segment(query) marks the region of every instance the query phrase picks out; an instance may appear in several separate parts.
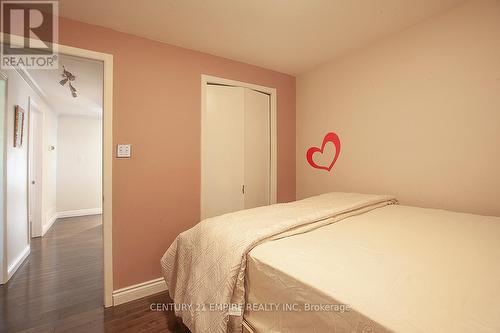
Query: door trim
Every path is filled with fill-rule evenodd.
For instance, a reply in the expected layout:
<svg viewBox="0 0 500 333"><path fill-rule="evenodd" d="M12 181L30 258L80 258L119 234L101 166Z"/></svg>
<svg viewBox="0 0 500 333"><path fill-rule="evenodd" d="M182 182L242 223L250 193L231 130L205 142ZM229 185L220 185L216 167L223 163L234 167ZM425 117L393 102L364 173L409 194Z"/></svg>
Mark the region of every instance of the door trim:
<svg viewBox="0 0 500 333"><path fill-rule="evenodd" d="M102 131L103 156L102 160L103 170L102 184L103 202L103 213L102 218L103 240L104 276L104 306L109 307L113 305L113 268L112 245L112 174L113 152L113 129L112 125L113 121L113 55L80 48L53 43L58 46L58 53L73 56L103 61L103 118ZM24 45L25 38L15 35L10 35L11 44L20 46ZM8 34L0 33L2 43ZM6 263L4 263L4 270L6 270ZM4 229L6 222L4 221Z"/></svg>
<svg viewBox="0 0 500 333"><path fill-rule="evenodd" d="M203 186L201 180L201 176L203 168L203 162L204 152L206 149L205 144L203 141L203 129L206 124L206 100L207 84L215 84L247 88L262 92L270 96L270 127L271 131L270 136L271 150L270 159L271 157L270 170L270 204L274 204L277 203L277 89L269 87L213 76L202 74L201 77L201 133L200 140L201 144L200 161L200 217L201 215L201 202L204 192Z"/></svg>
<svg viewBox="0 0 500 333"><path fill-rule="evenodd" d="M41 237L43 234L42 230L43 222L43 209L44 205L43 201L44 179L43 175L44 171L43 166L43 147L45 146L44 139L44 133L45 113L40 108L33 98L29 95L28 102L28 194L28 244L30 244L33 237ZM35 167L39 168L40 178L35 180L38 182L37 190L33 192L33 187L30 183L33 177L38 178L31 174L36 172L36 170L32 170L33 166L32 165L35 159L38 159L39 164ZM41 135L40 141L33 141L32 135L34 135L35 128L32 128L33 123L32 122L33 112L40 116L36 125L39 127L35 130L40 130L42 134ZM37 200L40 206L37 210L37 213L36 226L30 220L30 212L32 217L34 213L30 211L31 207L31 198L35 201ZM38 157L34 156L38 153Z"/></svg>
<svg viewBox="0 0 500 333"><path fill-rule="evenodd" d="M5 81L5 98L3 107L4 111L3 120L0 124L4 127L4 136L0 139L2 140L1 144L3 145L2 157L0 161L2 165L0 169L2 179L0 183L2 185L0 189L1 193L0 200L1 198L1 206L0 213L2 214L0 218L0 237L2 237L0 244L1 247L0 252L0 284L4 284L8 279L8 273L7 242L7 188L6 184L7 180L7 172L6 167L7 155L7 151L5 143L7 139L5 128L6 126L8 98L8 91L9 83L8 76L1 72L0 73L0 80Z"/></svg>

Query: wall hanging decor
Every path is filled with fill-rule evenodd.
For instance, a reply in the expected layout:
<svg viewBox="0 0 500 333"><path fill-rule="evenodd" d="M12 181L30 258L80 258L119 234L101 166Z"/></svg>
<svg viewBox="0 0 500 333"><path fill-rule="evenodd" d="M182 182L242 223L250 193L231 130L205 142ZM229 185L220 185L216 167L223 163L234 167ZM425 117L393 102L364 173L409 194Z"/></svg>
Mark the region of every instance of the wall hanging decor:
<svg viewBox="0 0 500 333"><path fill-rule="evenodd" d="M331 133L326 134L323 140L321 148L316 147L312 147L307 150L306 157L308 164L314 168L329 171L332 169L338 158L340 154L341 146L340 140L337 134L333 132L329 132ZM335 154L326 159L327 162L323 162L326 164L319 163L319 164L314 161L314 155L316 154L323 155L324 153L325 147L327 143L333 143L335 150Z"/></svg>
<svg viewBox="0 0 500 333"><path fill-rule="evenodd" d="M14 115L15 115L14 124L14 147L17 148L21 148L23 144L24 134L24 121L25 111L18 105L16 105Z"/></svg>

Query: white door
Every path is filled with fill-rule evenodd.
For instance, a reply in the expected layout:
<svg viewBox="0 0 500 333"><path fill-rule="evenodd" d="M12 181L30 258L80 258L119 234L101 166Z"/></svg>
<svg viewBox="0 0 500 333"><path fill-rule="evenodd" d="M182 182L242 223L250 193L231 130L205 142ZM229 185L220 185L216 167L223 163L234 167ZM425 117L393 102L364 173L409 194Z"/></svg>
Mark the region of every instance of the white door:
<svg viewBox="0 0 500 333"><path fill-rule="evenodd" d="M270 204L270 167L271 157L270 134L270 96L266 94L251 89L245 88L245 101L244 154L244 208L247 209Z"/></svg>
<svg viewBox="0 0 500 333"><path fill-rule="evenodd" d="M244 208L244 198L242 189L244 176L243 164L244 158L243 146L244 116L244 88L213 85L208 85L206 93L206 112L203 127L203 142L202 147L204 151L202 163L202 189L201 212L202 218L212 217Z"/></svg>
<svg viewBox="0 0 500 333"><path fill-rule="evenodd" d="M243 209L270 204L270 158L271 154L270 135L270 108L269 95L246 88L239 87L209 84L206 88L206 107L202 122L201 203L201 219L207 218Z"/></svg>
<svg viewBox="0 0 500 333"><path fill-rule="evenodd" d="M42 212L41 193L42 171L42 141L43 137L42 126L42 114L36 111L32 104L30 105L29 126L29 177L28 181L29 191L29 217L30 237L38 237L42 235Z"/></svg>

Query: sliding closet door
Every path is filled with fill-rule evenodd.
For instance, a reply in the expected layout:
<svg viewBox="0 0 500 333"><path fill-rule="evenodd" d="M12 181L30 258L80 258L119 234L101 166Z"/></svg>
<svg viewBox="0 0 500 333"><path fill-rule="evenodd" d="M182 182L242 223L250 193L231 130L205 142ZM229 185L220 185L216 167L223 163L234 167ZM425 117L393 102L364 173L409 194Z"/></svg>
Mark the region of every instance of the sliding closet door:
<svg viewBox="0 0 500 333"><path fill-rule="evenodd" d="M202 152L201 215L202 219L223 214L229 212L236 211L244 208L244 195L242 189L244 182L244 135L244 88L213 85L207 85L206 92L206 113L202 123Z"/></svg>
<svg viewBox="0 0 500 333"><path fill-rule="evenodd" d="M270 204L270 164L271 160L270 131L270 96L266 94L253 90L245 88L244 145L244 182L245 186L244 207L251 208Z"/></svg>

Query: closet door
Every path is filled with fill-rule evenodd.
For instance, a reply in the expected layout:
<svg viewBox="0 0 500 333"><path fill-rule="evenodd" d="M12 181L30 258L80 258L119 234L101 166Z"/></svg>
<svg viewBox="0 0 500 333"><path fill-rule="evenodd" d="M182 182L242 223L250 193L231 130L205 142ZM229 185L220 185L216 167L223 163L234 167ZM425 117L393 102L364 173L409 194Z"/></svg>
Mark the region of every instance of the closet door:
<svg viewBox="0 0 500 333"><path fill-rule="evenodd" d="M201 213L202 219L215 216L234 211L244 209L244 195L242 189L244 182L244 98L245 88L213 85L207 85L206 94L206 112L202 125L202 146Z"/></svg>
<svg viewBox="0 0 500 333"><path fill-rule="evenodd" d="M266 94L253 90L245 88L244 135L244 183L245 187L244 204L244 208L247 209L270 204L270 164L271 160L270 129L270 96Z"/></svg>

